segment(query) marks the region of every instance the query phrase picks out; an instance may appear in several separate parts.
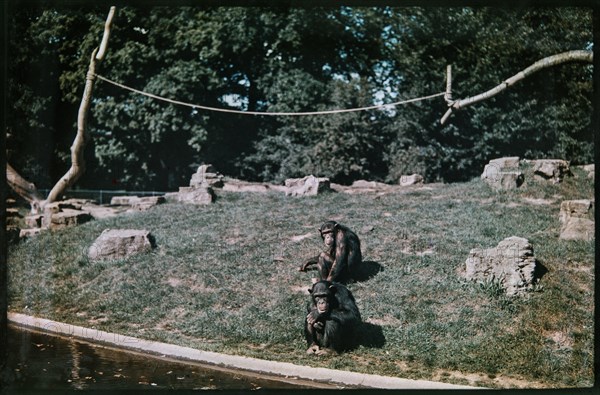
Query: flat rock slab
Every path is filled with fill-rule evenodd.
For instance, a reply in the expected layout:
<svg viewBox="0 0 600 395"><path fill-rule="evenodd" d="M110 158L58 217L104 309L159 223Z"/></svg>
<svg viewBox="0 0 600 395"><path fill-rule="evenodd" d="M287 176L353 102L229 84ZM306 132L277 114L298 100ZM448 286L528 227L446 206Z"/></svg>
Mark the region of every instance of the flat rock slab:
<svg viewBox="0 0 600 395"><path fill-rule="evenodd" d="M63 211L51 214L51 221L49 225L49 229L60 229L64 228L78 225L89 221L94 218L87 212L82 211L78 210L65 208Z"/></svg>
<svg viewBox="0 0 600 395"><path fill-rule="evenodd" d="M155 245L153 236L146 230L120 229L106 229L101 234L88 249L88 256L91 260L118 259L126 257L135 254L152 250Z"/></svg>

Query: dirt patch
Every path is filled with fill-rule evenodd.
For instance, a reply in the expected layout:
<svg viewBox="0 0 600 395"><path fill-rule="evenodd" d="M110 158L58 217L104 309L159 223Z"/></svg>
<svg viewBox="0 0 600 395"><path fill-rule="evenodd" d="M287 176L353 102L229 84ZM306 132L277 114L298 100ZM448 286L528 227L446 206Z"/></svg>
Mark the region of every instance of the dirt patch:
<svg viewBox="0 0 600 395"><path fill-rule="evenodd" d="M550 205L556 202L554 200L539 198L531 198L525 197L521 199L528 204L537 205Z"/></svg>
<svg viewBox="0 0 600 395"><path fill-rule="evenodd" d="M308 295L308 291L309 285L298 285L294 286L291 286L290 289L292 292L301 294Z"/></svg>
<svg viewBox="0 0 600 395"><path fill-rule="evenodd" d="M506 389L527 389L550 388L549 386L542 383L529 381L511 377L501 376L491 376L479 373L465 373L456 371L438 370L433 375L432 380L437 381L466 383L467 385L483 387L490 387Z"/></svg>
<svg viewBox="0 0 600 395"><path fill-rule="evenodd" d="M388 315L378 318L370 318L365 321L369 323L376 325L383 326L391 326L400 327L402 324L402 322L396 318Z"/></svg>
<svg viewBox="0 0 600 395"><path fill-rule="evenodd" d="M305 239L310 238L314 236L314 232L310 232L302 235L293 236L289 239L293 242L299 242Z"/></svg>

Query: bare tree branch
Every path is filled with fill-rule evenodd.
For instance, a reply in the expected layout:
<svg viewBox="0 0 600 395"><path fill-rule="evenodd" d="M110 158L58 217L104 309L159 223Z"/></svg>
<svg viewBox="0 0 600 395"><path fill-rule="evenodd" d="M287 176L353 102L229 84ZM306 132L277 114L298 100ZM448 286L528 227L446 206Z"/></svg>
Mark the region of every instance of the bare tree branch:
<svg viewBox="0 0 600 395"><path fill-rule="evenodd" d="M24 179L10 164L6 163L6 177L8 185L19 195L30 203L32 213L38 212L40 208L40 203L42 198L34 184Z"/></svg>
<svg viewBox="0 0 600 395"><path fill-rule="evenodd" d="M577 61L593 63L593 51L574 50L554 55L541 59L517 74L509 78L499 85L481 94L464 99L457 100L455 101L451 99L451 82L450 69L448 69L447 87L445 99L448 104L449 108L440 121L443 125L455 109L456 111L464 107L474 104L492 97L523 79L542 69L554 66L563 63Z"/></svg>
<svg viewBox="0 0 600 395"><path fill-rule="evenodd" d="M77 127L77 134L71 147L71 167L59 181L53 187L43 205L58 200L64 191L75 183L85 171L84 149L89 137L86 131L87 117L93 90L95 77L96 61L100 62L104 56L108 42L113 17L115 13L114 5L110 10L105 24L105 28L100 49L96 48L93 52L90 61L83 95L78 114Z"/></svg>

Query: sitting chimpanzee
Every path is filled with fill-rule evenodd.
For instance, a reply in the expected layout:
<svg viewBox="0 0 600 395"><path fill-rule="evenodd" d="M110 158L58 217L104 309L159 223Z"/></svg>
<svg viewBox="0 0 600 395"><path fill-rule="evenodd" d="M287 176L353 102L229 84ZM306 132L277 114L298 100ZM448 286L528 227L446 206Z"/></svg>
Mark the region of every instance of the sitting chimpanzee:
<svg viewBox="0 0 600 395"><path fill-rule="evenodd" d="M306 271L309 266L316 264L321 279L333 282L340 282L345 283L349 280L355 278L356 274L360 269L362 262L362 255L360 245L360 241L357 235L347 227L334 221L327 221L320 226L319 230L321 237L325 244L327 251L314 258L310 259L299 268L300 271Z"/></svg>
<svg viewBox="0 0 600 395"><path fill-rule="evenodd" d="M326 354L332 350L338 352L352 348L356 342L356 330L361 322L361 316L352 293L342 284L322 280L314 284L309 290L311 301L308 306L308 314L305 321L305 336L309 346L306 353L321 355Z"/></svg>

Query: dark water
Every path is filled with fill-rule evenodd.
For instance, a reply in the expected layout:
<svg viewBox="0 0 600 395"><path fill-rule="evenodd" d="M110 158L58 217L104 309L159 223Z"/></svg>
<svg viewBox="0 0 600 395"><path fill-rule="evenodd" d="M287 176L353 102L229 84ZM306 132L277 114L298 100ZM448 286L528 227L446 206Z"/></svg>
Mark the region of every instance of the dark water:
<svg viewBox="0 0 600 395"><path fill-rule="evenodd" d="M50 336L9 326L8 339L9 344L8 369L3 373L4 389L17 394L19 390L58 390L87 389L91 390L124 389L206 389L251 390L263 388L270 389L292 389L309 388L309 384L300 382L287 382L227 371L217 370L198 364L190 364L175 362L117 350L61 337Z"/></svg>

